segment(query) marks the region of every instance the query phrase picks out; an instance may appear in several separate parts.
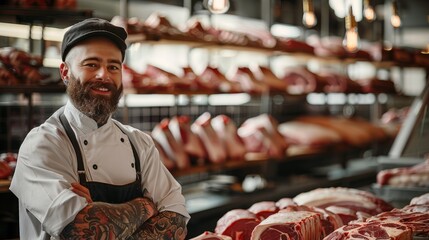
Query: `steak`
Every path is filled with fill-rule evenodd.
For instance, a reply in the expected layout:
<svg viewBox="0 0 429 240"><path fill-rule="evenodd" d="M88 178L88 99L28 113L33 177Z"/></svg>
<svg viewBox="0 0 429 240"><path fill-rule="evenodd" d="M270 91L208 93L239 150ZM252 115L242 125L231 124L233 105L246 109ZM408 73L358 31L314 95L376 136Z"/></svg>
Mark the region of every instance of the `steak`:
<svg viewBox="0 0 429 240"><path fill-rule="evenodd" d="M406 225L399 222L387 222L381 221L365 222L357 221L341 227L336 230L324 238L323 240L347 240L351 239L362 240L412 240L412 229Z"/></svg>
<svg viewBox="0 0 429 240"><path fill-rule="evenodd" d="M257 216L253 213L247 210L243 209L234 209L229 211L218 220L215 230L215 234L216 233L229 236L234 240L249 240L255 227L260 223L260 221Z"/></svg>
<svg viewBox="0 0 429 240"><path fill-rule="evenodd" d="M335 187L329 188L320 188L299 194L292 199L299 205L305 205L324 208L328 208L335 213L338 212L331 210L333 206L352 210L356 213L365 213L371 215L375 215L379 213L392 210L393 208L390 204L372 194L372 193L361 190L351 188ZM348 222L344 222L345 225Z"/></svg>
<svg viewBox="0 0 429 240"><path fill-rule="evenodd" d="M251 240L262 240L283 239L306 240L311 240L322 239L322 234L321 218L320 213L311 212L307 211L295 211L293 212L279 212L270 216L255 227L254 231L253 229Z"/></svg>
<svg viewBox="0 0 429 240"><path fill-rule="evenodd" d="M326 236L332 232L336 229L342 226L343 226L343 222L341 218L336 214L327 210L321 208L313 207L302 205L299 206L297 205L293 206L288 206L287 208L280 210L280 212L301 211L308 211L317 213L321 214L322 236Z"/></svg>

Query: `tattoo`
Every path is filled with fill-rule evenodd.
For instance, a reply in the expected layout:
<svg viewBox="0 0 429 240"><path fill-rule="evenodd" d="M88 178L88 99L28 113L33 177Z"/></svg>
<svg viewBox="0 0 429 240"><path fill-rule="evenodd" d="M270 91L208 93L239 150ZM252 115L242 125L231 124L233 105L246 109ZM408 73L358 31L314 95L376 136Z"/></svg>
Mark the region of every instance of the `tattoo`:
<svg viewBox="0 0 429 240"><path fill-rule="evenodd" d="M187 234L186 221L185 217L177 213L169 211L165 211L160 213L156 216L150 219L137 230L138 231L129 238L129 240L139 239L152 240L184 240Z"/></svg>
<svg viewBox="0 0 429 240"><path fill-rule="evenodd" d="M141 199L136 199L123 204L111 204L98 202L90 204L79 212L73 221L65 227L61 234L61 239L125 239L132 235L142 224L157 213L153 203L147 199L143 198Z"/></svg>

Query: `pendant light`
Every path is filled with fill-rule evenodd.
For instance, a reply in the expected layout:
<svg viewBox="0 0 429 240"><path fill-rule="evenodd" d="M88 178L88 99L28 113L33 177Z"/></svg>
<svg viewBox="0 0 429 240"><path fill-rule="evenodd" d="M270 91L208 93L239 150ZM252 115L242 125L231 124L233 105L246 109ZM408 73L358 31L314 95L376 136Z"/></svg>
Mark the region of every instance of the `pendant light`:
<svg viewBox="0 0 429 240"><path fill-rule="evenodd" d="M212 13L215 14L222 14L228 11L230 6L230 1L228 0L208 0L207 5L208 10Z"/></svg>
<svg viewBox="0 0 429 240"><path fill-rule="evenodd" d="M343 46L348 52L353 53L357 52L359 48L360 42L357 25L357 23L354 16L352 11L352 7L350 5L348 14L345 18L345 31L346 29L345 35L343 41Z"/></svg>
<svg viewBox="0 0 429 240"><path fill-rule="evenodd" d="M303 0L303 17L302 21L305 27L309 28L314 27L317 23L317 19L314 10L312 0Z"/></svg>
<svg viewBox="0 0 429 240"><path fill-rule="evenodd" d="M392 10L391 23L394 28L399 28L401 25L401 19L398 13L398 9L396 0L395 0L393 1L392 2Z"/></svg>
<svg viewBox="0 0 429 240"><path fill-rule="evenodd" d="M371 0L364 0L364 16L367 21L371 22L375 20L376 19L376 15L373 7L371 6L370 1Z"/></svg>

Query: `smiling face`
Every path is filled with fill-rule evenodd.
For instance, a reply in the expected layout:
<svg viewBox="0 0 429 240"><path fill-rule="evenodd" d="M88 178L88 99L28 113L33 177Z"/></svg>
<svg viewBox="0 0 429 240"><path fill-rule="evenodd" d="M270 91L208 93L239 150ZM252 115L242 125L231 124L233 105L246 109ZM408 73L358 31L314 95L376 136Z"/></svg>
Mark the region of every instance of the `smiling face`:
<svg viewBox="0 0 429 240"><path fill-rule="evenodd" d="M86 115L94 119L99 125L103 125L116 109L120 98L122 94L122 54L115 44L108 40L103 38L93 38L84 41L71 49L66 58L65 62L61 64L60 69L62 79L68 82L67 92L76 107Z"/></svg>

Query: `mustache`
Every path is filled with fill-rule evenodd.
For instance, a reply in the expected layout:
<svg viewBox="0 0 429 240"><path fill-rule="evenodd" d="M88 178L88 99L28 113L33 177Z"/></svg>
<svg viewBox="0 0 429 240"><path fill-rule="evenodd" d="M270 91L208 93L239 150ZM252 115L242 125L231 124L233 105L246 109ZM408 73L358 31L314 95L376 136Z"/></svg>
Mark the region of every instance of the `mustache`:
<svg viewBox="0 0 429 240"><path fill-rule="evenodd" d="M85 87L90 88L105 88L112 92L113 92L118 90L115 84L113 83L107 82L95 81L91 81L86 83L87 86Z"/></svg>

